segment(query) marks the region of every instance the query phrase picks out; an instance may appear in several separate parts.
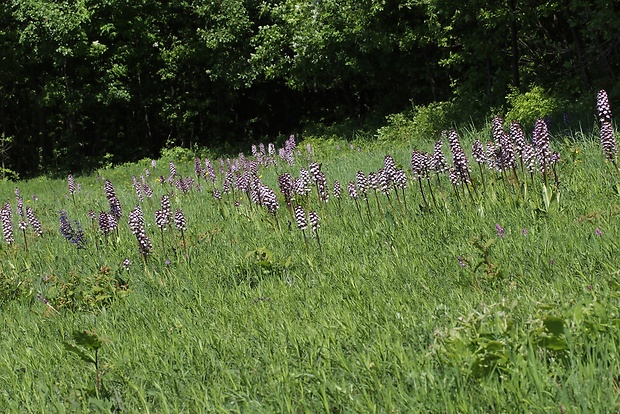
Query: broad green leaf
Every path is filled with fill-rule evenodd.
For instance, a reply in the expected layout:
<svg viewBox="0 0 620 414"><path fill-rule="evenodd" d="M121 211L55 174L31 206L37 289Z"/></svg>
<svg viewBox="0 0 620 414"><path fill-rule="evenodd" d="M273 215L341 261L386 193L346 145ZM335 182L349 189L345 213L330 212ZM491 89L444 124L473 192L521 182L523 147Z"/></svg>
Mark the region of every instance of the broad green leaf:
<svg viewBox="0 0 620 414"><path fill-rule="evenodd" d="M544 326L547 331L555 336L563 335L564 331L564 321L562 318L553 316L548 316L543 318L543 322Z"/></svg>
<svg viewBox="0 0 620 414"><path fill-rule="evenodd" d="M63 344L66 349L80 357L83 361L91 363L95 363L95 362L94 358L87 354L80 348L70 343L65 341Z"/></svg>

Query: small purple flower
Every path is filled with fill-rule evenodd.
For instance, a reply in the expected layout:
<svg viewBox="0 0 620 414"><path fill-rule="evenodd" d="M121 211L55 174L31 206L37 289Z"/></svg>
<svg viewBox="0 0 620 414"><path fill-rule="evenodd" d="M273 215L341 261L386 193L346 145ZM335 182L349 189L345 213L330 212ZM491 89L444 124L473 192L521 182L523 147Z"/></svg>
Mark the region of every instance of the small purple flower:
<svg viewBox="0 0 620 414"><path fill-rule="evenodd" d="M523 236L527 236L528 234L528 230L526 228L522 228L521 232Z"/></svg>
<svg viewBox="0 0 620 414"><path fill-rule="evenodd" d="M167 267L171 265L171 261L168 259L166 259L165 262L165 266Z"/></svg>
<svg viewBox="0 0 620 414"><path fill-rule="evenodd" d="M465 259L460 256L458 256L457 259L459 263L460 266L463 267L467 267L467 263Z"/></svg>
<svg viewBox="0 0 620 414"><path fill-rule="evenodd" d="M601 230L597 227L595 230L595 235L599 237L603 235L601 234L603 234Z"/></svg>
<svg viewBox="0 0 620 414"><path fill-rule="evenodd" d="M503 238L505 236L505 232L503 228L499 225L501 224L496 224L497 236Z"/></svg>

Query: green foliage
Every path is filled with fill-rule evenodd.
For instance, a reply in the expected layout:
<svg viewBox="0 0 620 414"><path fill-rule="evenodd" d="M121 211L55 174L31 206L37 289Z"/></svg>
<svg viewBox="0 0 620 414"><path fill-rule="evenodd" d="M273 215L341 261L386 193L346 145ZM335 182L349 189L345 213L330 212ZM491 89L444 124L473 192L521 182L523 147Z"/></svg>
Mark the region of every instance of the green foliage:
<svg viewBox="0 0 620 414"><path fill-rule="evenodd" d="M103 266L95 274L81 274L75 271L69 272L68 276L66 280L52 276L46 279L44 295L57 310L66 309L73 311L97 311L110 306L113 303L124 298L128 293L128 282L122 278L120 269L115 272L109 267Z"/></svg>
<svg viewBox="0 0 620 414"><path fill-rule="evenodd" d="M291 265L291 259L289 258L285 261L277 260L273 258L273 254L266 248L262 247L255 250L247 252L243 263L235 266L235 277L232 279L238 284L246 284L253 288L257 287L260 282L266 279L283 279L287 274L288 267Z"/></svg>
<svg viewBox="0 0 620 414"><path fill-rule="evenodd" d="M563 104L561 100L550 95L544 88L535 85L526 92L522 93L514 89L508 94L506 98L509 109L506 114L506 122L517 121L530 128L533 127L536 120L553 115L563 108Z"/></svg>
<svg viewBox="0 0 620 414"><path fill-rule="evenodd" d="M73 333L73 337L75 344L67 341L63 343L66 350L78 356L82 361L93 365L95 370L95 386L94 390L97 397L98 397L102 390L102 381L103 377L107 371L107 366L99 361L99 351L103 344L110 341L109 339L101 337L94 331L83 330L85 331L76 331Z"/></svg>
<svg viewBox="0 0 620 414"><path fill-rule="evenodd" d="M161 157L162 161L167 162L186 162L194 160L196 155L194 150L177 146L170 147L161 149Z"/></svg>
<svg viewBox="0 0 620 414"><path fill-rule="evenodd" d="M440 102L430 104L426 106L415 106L413 111L402 112L387 116L387 125L378 129L378 137L383 140L394 141L429 143L436 139L441 131L449 128L452 108L452 104L448 102Z"/></svg>
<svg viewBox="0 0 620 414"><path fill-rule="evenodd" d="M203 0L174 2L109 0L93 1L9 0L0 4L0 47L5 58L0 64L0 133L21 143L3 152L0 176L17 175L27 177L43 173L62 175L154 156L171 142L180 147L225 147L235 154L241 145L261 137L298 133L306 124L362 122L367 118L382 118L415 102L413 113L417 125L408 126L395 117L387 120L396 131L381 131L382 136L412 135L397 129L408 127L424 138L456 123L465 123L509 104L510 117L526 122L568 101L574 108L592 100L591 92L604 86L615 99L616 74L620 69L618 11L601 1L585 2L571 0L564 4L547 0L532 4L513 0L490 3L477 0L461 4L437 0L410 0L401 2L338 0L315 1L283 0L272 2L229 0L217 2ZM521 95L527 85L540 85Z"/></svg>
<svg viewBox="0 0 620 414"><path fill-rule="evenodd" d="M524 352L521 348L521 339L513 318L513 312L517 302L510 302L506 301L485 306L479 311L475 311L464 317L459 317L457 325L447 330L436 330L431 348L431 355L440 363L456 368L469 378L480 379L490 374L505 375L507 371L515 369L514 355Z"/></svg>
<svg viewBox="0 0 620 414"><path fill-rule="evenodd" d="M8 303L13 300L17 299L26 295L30 286L30 282L22 277L16 272L11 272L0 270L0 308L4 307ZM11 266L7 262L6 265Z"/></svg>

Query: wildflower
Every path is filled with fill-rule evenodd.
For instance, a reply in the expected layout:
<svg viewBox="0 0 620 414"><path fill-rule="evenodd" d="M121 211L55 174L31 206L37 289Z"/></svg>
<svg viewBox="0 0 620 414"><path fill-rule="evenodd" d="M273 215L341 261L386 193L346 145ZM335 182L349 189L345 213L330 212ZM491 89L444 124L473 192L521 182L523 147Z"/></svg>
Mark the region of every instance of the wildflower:
<svg viewBox="0 0 620 414"><path fill-rule="evenodd" d="M333 184L333 192L334 196L336 199L340 199L341 195L341 186L339 181L337 180L335 180Z"/></svg>
<svg viewBox="0 0 620 414"><path fill-rule="evenodd" d="M175 224L176 228L180 231L185 231L187 230L186 221L183 213L181 209L176 209L174 219Z"/></svg>
<svg viewBox="0 0 620 414"><path fill-rule="evenodd" d="M289 206L291 205L293 186L293 181L292 176L288 173L284 173L278 176L278 185L280 192L284 195L285 203Z"/></svg>
<svg viewBox="0 0 620 414"><path fill-rule="evenodd" d="M430 164L430 160L428 154L417 150L413 150L411 157L411 167L413 176L415 179L428 178L428 173Z"/></svg>
<svg viewBox="0 0 620 414"><path fill-rule="evenodd" d="M484 147L479 139L475 140L471 147L471 154L474 159L479 164L483 164L487 162L487 158L484 152Z"/></svg>
<svg viewBox="0 0 620 414"><path fill-rule="evenodd" d="M74 179L71 173L68 176L68 188L69 194L73 196L74 195L76 190L75 185Z"/></svg>
<svg viewBox="0 0 620 414"><path fill-rule="evenodd" d="M162 213L164 216L165 224L168 224L171 220L172 214L170 198L168 195L164 194L161 199Z"/></svg>
<svg viewBox="0 0 620 414"><path fill-rule="evenodd" d="M20 217L23 217L24 215L23 204L23 200L21 197L17 197L17 212Z"/></svg>
<svg viewBox="0 0 620 414"><path fill-rule="evenodd" d="M441 140L437 140L434 145L434 150L432 156L431 155L430 168L439 174L447 171L448 168L445 156L442 150L442 145L443 145Z"/></svg>
<svg viewBox="0 0 620 414"><path fill-rule="evenodd" d="M318 171L315 176L315 178L319 199L324 202L327 202L329 198L329 194L327 186L327 181L324 173L320 171Z"/></svg>
<svg viewBox="0 0 620 414"><path fill-rule="evenodd" d="M15 241L14 239L11 215L11 206L7 201L0 210L0 220L2 223L2 229L4 237L6 243L10 245Z"/></svg>
<svg viewBox="0 0 620 414"><path fill-rule="evenodd" d="M128 223L130 230L133 234L137 234L144 229L144 225L145 223L143 213L140 207L136 206L130 213Z"/></svg>
<svg viewBox="0 0 620 414"><path fill-rule="evenodd" d="M460 256L458 256L457 259L459 263L460 266L463 267L467 267L467 263L465 259Z"/></svg>
<svg viewBox="0 0 620 414"><path fill-rule="evenodd" d="M317 162L313 162L309 164L309 169L312 179L312 180L316 182L318 179L318 175L321 171L321 165Z"/></svg>
<svg viewBox="0 0 620 414"><path fill-rule="evenodd" d="M26 210L26 216L31 226L38 236L42 236L43 232L42 229L42 225L40 221L38 220L34 214L33 210L31 207L27 207Z"/></svg>
<svg viewBox="0 0 620 414"><path fill-rule="evenodd" d="M611 122L611 109L607 93L605 90L600 90L597 94L597 108L598 118L600 123Z"/></svg>
<svg viewBox="0 0 620 414"><path fill-rule="evenodd" d="M599 237L603 235L601 234L603 234L601 230L597 227L595 230L595 235Z"/></svg>
<svg viewBox="0 0 620 414"><path fill-rule="evenodd" d="M144 225L144 218L143 213L140 207L136 206L129 214L129 226L132 233L136 235L139 246L140 253L144 256L148 255L152 249L152 244L145 232Z"/></svg>
<svg viewBox="0 0 620 414"><path fill-rule="evenodd" d="M396 167L395 162L392 156L387 154L384 158L384 168L385 174L387 178L390 182L393 180L394 175L396 171Z"/></svg>
<svg viewBox="0 0 620 414"><path fill-rule="evenodd" d="M125 258L122 263L122 267L126 270L129 270L131 265L131 262L129 258Z"/></svg>
<svg viewBox="0 0 620 414"><path fill-rule="evenodd" d="M510 125L510 136L513 143L514 143L515 149L518 155L521 156L526 143L525 140L525 135L520 125L517 121L512 121Z"/></svg>
<svg viewBox="0 0 620 414"><path fill-rule="evenodd" d="M309 221L311 225L313 230L316 231L320 227L319 224L320 219L316 211L310 211L308 214L308 221Z"/></svg>
<svg viewBox="0 0 620 414"><path fill-rule="evenodd" d="M367 197L368 181L366 176L362 171L358 171L356 174L356 180L357 188L363 199L366 199Z"/></svg>
<svg viewBox="0 0 620 414"><path fill-rule="evenodd" d="M528 235L528 230L526 228L522 228L521 231L521 233L524 237Z"/></svg>
<svg viewBox="0 0 620 414"><path fill-rule="evenodd" d="M448 133L448 139L452 156L455 173L459 178L461 182L469 183L471 182L469 172L468 161L467 157L460 144L459 138L457 132L454 130L450 130Z"/></svg>
<svg viewBox="0 0 620 414"><path fill-rule="evenodd" d="M213 183L216 181L216 174L214 165L212 164L210 160L206 158L204 161L205 165L205 169L204 171L205 177L209 178Z"/></svg>
<svg viewBox="0 0 620 414"><path fill-rule="evenodd" d="M618 151L612 123L609 121L602 121L600 128L600 140L602 149L607 160L614 162L616 159Z"/></svg>
<svg viewBox="0 0 620 414"><path fill-rule="evenodd" d="M132 178L133 186L137 196L140 202L143 202L144 200L143 186L139 183L135 175Z"/></svg>
<svg viewBox="0 0 620 414"><path fill-rule="evenodd" d="M59 229L61 233L65 239L73 244L78 248L85 248L87 243L84 232L79 222L77 221L70 222L66 211L63 210L59 212L60 225Z"/></svg>
<svg viewBox="0 0 620 414"><path fill-rule="evenodd" d="M298 206L295 207L295 217L297 224L297 225L300 230L304 230L307 228L307 224L305 212L302 207L298 205Z"/></svg>
<svg viewBox="0 0 620 414"><path fill-rule="evenodd" d="M495 225L497 232L497 236L503 238L505 236L505 232L503 228L499 225L501 224L497 224Z"/></svg>
<svg viewBox="0 0 620 414"><path fill-rule="evenodd" d="M155 213L155 217L156 225L161 229L165 229L167 223L167 219L165 214L164 214L162 210L156 210Z"/></svg>
<svg viewBox="0 0 620 414"><path fill-rule="evenodd" d="M597 109L599 121L601 125L600 128L600 136L602 148L607 159L614 162L617 156L617 147L612 123L611 122L611 109L606 91L600 90L597 95Z"/></svg>
<svg viewBox="0 0 620 414"><path fill-rule="evenodd" d="M270 213L275 215L279 207L279 205L276 194L272 189L268 187L263 185L261 188L261 195L262 203L267 209Z"/></svg>
<svg viewBox="0 0 620 414"><path fill-rule="evenodd" d="M117 229L117 222L115 217L111 214L101 211L98 217L98 222L99 228L102 233L107 236L109 234L113 231Z"/></svg>
<svg viewBox="0 0 620 414"><path fill-rule="evenodd" d="M204 174L204 171L202 167L202 160L201 162L200 158L196 157L194 161L194 167L195 173L199 180Z"/></svg>
<svg viewBox="0 0 620 414"><path fill-rule="evenodd" d="M347 186L348 191L349 195L352 199L357 200L358 196L358 194L356 188L355 182L351 181L350 181Z"/></svg>

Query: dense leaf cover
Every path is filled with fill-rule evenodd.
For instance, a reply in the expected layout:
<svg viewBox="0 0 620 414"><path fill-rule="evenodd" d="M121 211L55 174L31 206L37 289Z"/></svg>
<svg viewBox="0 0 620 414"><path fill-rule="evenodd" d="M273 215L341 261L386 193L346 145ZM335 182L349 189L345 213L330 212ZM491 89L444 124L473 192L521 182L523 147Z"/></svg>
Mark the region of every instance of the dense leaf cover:
<svg viewBox="0 0 620 414"><path fill-rule="evenodd" d="M442 0L326 0L318 1L284 0L162 1L80 0L10 0L0 3L0 148L2 176L14 171L24 176L45 172L75 171L88 167L157 155L163 146L219 146L295 132L304 121L330 122L400 111L408 106L447 101L466 103L458 113L465 118L503 106L506 97L525 92L533 85L542 86L568 103L580 96L583 100L600 88L609 90L612 101L618 94L616 85L620 66L619 5L599 0L558 2L522 0L449 2Z"/></svg>

